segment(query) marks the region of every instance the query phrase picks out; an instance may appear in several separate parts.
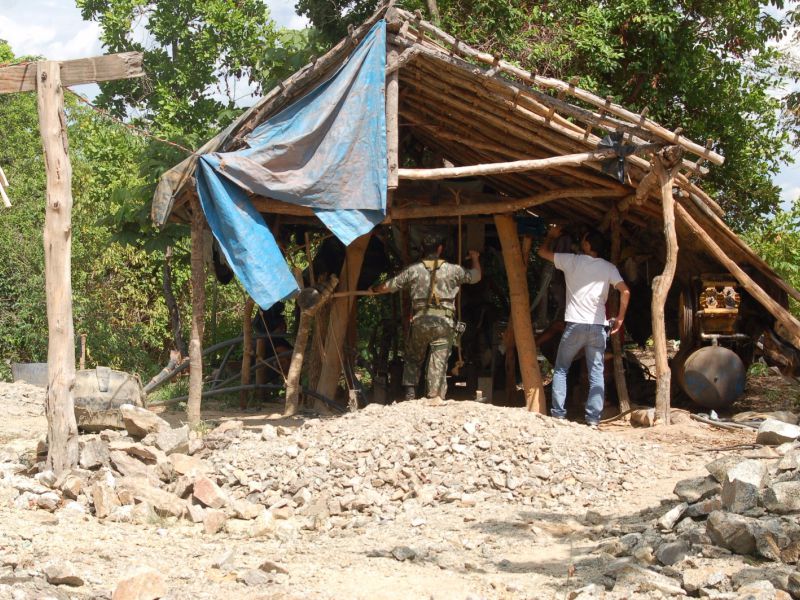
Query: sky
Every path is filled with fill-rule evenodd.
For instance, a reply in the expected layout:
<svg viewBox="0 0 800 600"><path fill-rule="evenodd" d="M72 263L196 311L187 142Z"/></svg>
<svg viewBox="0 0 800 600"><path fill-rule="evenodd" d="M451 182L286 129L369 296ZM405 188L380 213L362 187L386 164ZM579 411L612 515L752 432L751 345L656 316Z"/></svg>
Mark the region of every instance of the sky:
<svg viewBox="0 0 800 600"><path fill-rule="evenodd" d="M0 0L0 38L10 43L13 52L17 55L41 55L51 59L61 60L99 55L104 53L99 38L99 26L95 23L83 21L73 0ZM785 165L775 179L775 183L782 188L781 201L785 207L800 195L800 164ZM306 20L296 15L294 11L294 0L265 0L277 24L284 27L299 28L306 26ZM75 86L75 91L91 97L96 96L97 86ZM45 20L41 15L48 15ZM800 156L795 157L800 163Z"/></svg>

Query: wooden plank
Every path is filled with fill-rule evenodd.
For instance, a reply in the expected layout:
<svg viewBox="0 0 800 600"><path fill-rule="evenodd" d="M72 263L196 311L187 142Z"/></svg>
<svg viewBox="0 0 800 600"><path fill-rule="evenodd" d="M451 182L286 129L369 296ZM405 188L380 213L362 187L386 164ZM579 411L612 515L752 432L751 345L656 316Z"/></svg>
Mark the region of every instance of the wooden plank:
<svg viewBox="0 0 800 600"><path fill-rule="evenodd" d="M144 72L142 67L143 55L139 52L128 52L103 56L58 62L60 66L61 85L66 87L75 85L133 78L143 76ZM37 63L27 63L0 68L0 94L30 91L35 91L37 87L36 77Z"/></svg>
<svg viewBox="0 0 800 600"><path fill-rule="evenodd" d="M75 346L72 303L71 272L71 241L72 235L71 214L73 203L71 187L72 171L67 149L67 134L63 93L57 61L39 62L34 69L38 82L38 110L46 170L46 208L44 233L46 300L49 335L48 352L48 385L46 401L46 412L48 423L48 447L47 468L58 475L76 465L79 457L78 435L72 390L75 382Z"/></svg>
<svg viewBox="0 0 800 600"><path fill-rule="evenodd" d="M508 277L511 311L510 320L513 324L526 404L528 411L544 413L546 408L543 385L537 359L538 355L530 313L530 303L526 272L526 264L524 263L516 223L511 215L496 215L494 218L501 244Z"/></svg>

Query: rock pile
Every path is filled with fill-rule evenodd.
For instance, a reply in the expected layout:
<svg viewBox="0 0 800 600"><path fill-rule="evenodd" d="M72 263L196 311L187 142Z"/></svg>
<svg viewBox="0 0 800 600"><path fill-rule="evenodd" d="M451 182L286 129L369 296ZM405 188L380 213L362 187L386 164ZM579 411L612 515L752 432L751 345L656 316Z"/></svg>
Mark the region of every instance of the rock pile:
<svg viewBox="0 0 800 600"><path fill-rule="evenodd" d="M605 542L600 549L620 558L609 573L616 581L615 587L634 587L640 591L657 590L665 594L681 593L719 598L763 598L800 597L800 525L797 518L800 506L800 429L778 422L767 421L760 427L758 439L781 443L775 448L763 448L756 457L728 455L707 464L708 476L684 480L675 485L674 493L681 502L665 513L648 529ZM733 554L752 557L772 563L770 567L730 570L703 559L723 559Z"/></svg>
<svg viewBox="0 0 800 600"><path fill-rule="evenodd" d="M114 521L154 522L164 517L198 522L209 535L221 531L243 536L270 536L289 540L303 530L327 530L393 519L398 512L446 502L470 507L489 498L512 501L537 508L593 506L646 478L661 460L656 445L648 452L579 425L510 409L475 404L468 410L449 402L434 407L418 401L387 407L373 405L360 412L333 420L309 420L294 428L266 424L259 432L244 427L242 422L227 421L203 437L185 427L174 429L152 412L128 405L122 408L126 432L105 431L80 438L80 467L59 477L18 462L0 463L0 494L18 507L89 514Z"/></svg>

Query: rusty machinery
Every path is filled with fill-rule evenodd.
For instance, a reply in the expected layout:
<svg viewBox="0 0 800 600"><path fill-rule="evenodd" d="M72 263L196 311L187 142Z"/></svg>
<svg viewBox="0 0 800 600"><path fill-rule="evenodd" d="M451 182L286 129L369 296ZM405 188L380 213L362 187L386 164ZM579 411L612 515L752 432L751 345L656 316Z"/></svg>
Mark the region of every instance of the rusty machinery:
<svg viewBox="0 0 800 600"><path fill-rule="evenodd" d="M696 278L681 292L679 314L680 350L675 359L677 379L681 387L693 402L701 406L714 409L729 405L744 393L746 369L745 362L750 362L753 340L744 332L741 312L742 298L736 281L729 275L704 274Z"/></svg>

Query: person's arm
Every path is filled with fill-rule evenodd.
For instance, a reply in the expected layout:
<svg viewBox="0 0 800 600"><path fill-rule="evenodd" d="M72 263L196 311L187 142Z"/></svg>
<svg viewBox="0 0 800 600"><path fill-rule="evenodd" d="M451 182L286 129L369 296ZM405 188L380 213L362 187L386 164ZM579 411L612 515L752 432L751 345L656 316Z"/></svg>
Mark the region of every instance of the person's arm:
<svg viewBox="0 0 800 600"><path fill-rule="evenodd" d="M468 252L468 256L471 262L471 270L476 271L478 275L469 283L477 283L481 280L482 276L482 268L479 260L480 254L477 250L471 250Z"/></svg>
<svg viewBox="0 0 800 600"><path fill-rule="evenodd" d="M545 239L537 250L537 254L542 258L551 262L554 262L554 255L553 246L555 242L562 234L561 225L553 225L547 232Z"/></svg>
<svg viewBox="0 0 800 600"><path fill-rule="evenodd" d="M630 292L629 288L624 281L621 281L614 286L620 293L620 300L619 309L612 329L610 335L618 333L623 324L630 298Z"/></svg>

